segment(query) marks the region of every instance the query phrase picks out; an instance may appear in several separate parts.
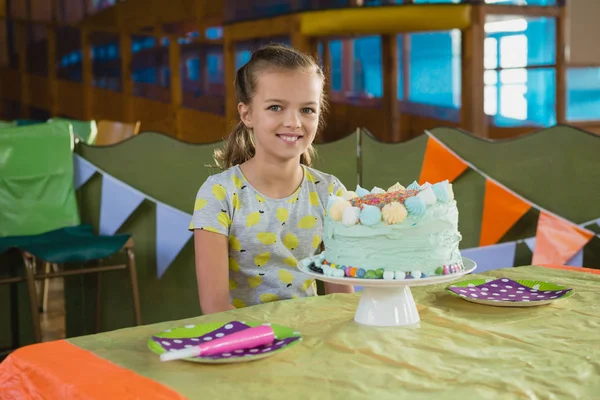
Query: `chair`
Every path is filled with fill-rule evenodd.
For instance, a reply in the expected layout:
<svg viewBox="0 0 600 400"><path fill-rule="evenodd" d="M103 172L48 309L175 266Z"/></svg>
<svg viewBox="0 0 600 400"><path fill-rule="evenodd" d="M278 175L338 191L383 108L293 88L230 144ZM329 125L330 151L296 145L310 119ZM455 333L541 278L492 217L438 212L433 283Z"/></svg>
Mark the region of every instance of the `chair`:
<svg viewBox="0 0 600 400"><path fill-rule="evenodd" d="M80 140L89 145L94 145L98 131L97 125L95 120L91 120L87 121L64 118L52 118L46 122L51 122L62 121L70 123L72 125L74 134Z"/></svg>
<svg viewBox="0 0 600 400"><path fill-rule="evenodd" d="M98 131L95 143L96 146L110 145L115 144L138 134L140 127L140 122L132 123L124 123L115 121L101 120L98 123Z"/></svg>
<svg viewBox="0 0 600 400"><path fill-rule="evenodd" d="M56 121L51 123L0 130L0 255L13 250L18 252L25 268L23 276L0 277L0 284L13 284L24 280L27 284L34 340L39 343L42 339L38 308L38 297L35 285L35 280L45 280L59 277L127 269L130 281L135 325L141 325L141 317L133 239L127 234L100 236L94 234L91 226L80 224L73 180L73 148L74 138L69 122ZM128 255L125 265L105 265L86 267L78 269L67 268L51 272L49 267L53 264L99 262L123 250ZM40 262L46 266L43 272L36 272L36 265ZM12 303L13 313L16 306Z"/></svg>

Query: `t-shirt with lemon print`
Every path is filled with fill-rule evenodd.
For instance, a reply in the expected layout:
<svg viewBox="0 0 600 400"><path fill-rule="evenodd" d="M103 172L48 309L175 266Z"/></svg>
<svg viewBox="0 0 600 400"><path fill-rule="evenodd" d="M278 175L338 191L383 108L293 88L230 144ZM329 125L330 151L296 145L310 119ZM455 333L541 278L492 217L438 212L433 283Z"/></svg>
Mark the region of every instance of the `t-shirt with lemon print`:
<svg viewBox="0 0 600 400"><path fill-rule="evenodd" d="M346 188L332 175L304 166L304 176L301 184L291 196L281 199L268 198L254 189L246 180L240 168L236 165L218 174L209 177L197 192L190 229L201 229L229 236L229 277L230 301L237 308L278 300L317 295L315 280L297 270L297 260L316 254L322 242L324 211L330 194L340 194Z"/></svg>

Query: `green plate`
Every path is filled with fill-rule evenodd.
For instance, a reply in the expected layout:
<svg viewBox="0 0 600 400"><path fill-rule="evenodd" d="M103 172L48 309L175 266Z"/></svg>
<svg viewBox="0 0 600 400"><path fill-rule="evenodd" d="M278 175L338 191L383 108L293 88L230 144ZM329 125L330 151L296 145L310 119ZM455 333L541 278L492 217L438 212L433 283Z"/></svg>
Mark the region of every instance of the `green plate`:
<svg viewBox="0 0 600 400"><path fill-rule="evenodd" d="M548 282L532 280L514 280L505 277L496 279L482 279L466 280L455 283L446 287L446 291L452 295L476 303L495 306L526 307L537 306L551 303L555 301L569 298L574 294L573 289L552 283Z"/></svg>
<svg viewBox="0 0 600 400"><path fill-rule="evenodd" d="M170 329L156 334L149 338L148 343L149 349L159 355L169 351L181 349L220 338L247 328L262 325L271 325L275 335L275 341L270 345L238 350L232 353L224 353L208 356L191 357L183 360L193 362L215 364L237 363L258 360L277 354L299 343L302 339L301 334L293 329L275 324L265 324L257 322L229 321L228 322L196 324Z"/></svg>

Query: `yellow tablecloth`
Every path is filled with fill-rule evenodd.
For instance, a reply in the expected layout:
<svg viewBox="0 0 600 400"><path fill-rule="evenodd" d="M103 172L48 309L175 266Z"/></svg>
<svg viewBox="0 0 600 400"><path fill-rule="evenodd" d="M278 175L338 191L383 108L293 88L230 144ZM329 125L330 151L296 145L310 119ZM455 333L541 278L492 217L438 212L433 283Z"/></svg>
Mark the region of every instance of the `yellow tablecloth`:
<svg viewBox="0 0 600 400"><path fill-rule="evenodd" d="M277 302L224 313L127 329L70 339L71 343L131 371L169 387L179 394L192 399L311 399L587 399L600 398L600 275L533 267L519 267L472 275L463 279L488 276L543 280L572 287L576 292L571 298L543 306L523 308L494 307L475 304L451 296L444 291L445 284L411 288L421 317L420 326L411 328L378 328L359 325L353 319L360 294L348 295L339 294L314 298ZM259 361L225 365L206 365L182 361L163 363L146 347L149 336L163 330L185 325L230 320L273 322L291 327L303 333L304 341L277 355Z"/></svg>

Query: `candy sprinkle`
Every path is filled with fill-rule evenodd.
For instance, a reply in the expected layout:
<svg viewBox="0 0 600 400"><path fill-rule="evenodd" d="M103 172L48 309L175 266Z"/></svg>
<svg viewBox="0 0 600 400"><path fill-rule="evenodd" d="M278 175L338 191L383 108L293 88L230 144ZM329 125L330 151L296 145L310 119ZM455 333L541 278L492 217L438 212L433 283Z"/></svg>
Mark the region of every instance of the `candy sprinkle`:
<svg viewBox="0 0 600 400"><path fill-rule="evenodd" d="M419 192L418 190L407 190L405 191L400 191L388 193L376 194L370 194L362 197L350 199L350 204L354 207L358 207L362 209L364 205L368 205L375 206L381 209L386 205L395 202L404 203L405 200L410 197L416 196Z"/></svg>

